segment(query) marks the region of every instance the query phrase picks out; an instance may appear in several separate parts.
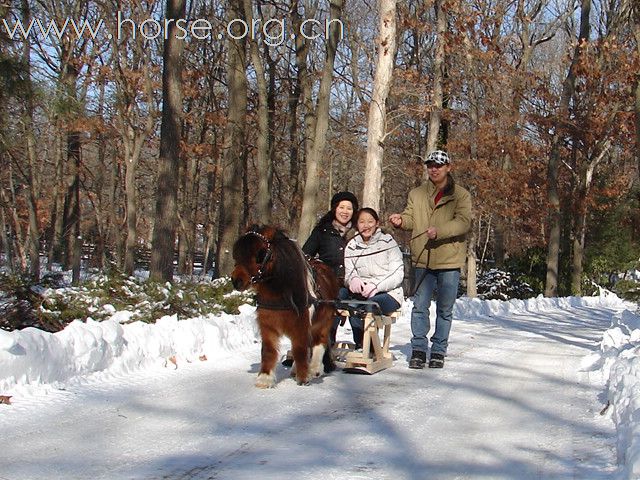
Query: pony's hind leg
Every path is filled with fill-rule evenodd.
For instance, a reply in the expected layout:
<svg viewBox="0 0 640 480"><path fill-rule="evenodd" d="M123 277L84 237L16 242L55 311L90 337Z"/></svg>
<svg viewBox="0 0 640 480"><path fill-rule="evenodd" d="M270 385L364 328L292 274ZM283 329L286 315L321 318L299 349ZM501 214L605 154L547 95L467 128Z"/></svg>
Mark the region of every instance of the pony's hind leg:
<svg viewBox="0 0 640 480"><path fill-rule="evenodd" d="M320 377L323 371L323 360L326 348L324 344L319 344L312 347L312 355L309 369L310 371L310 376L315 377Z"/></svg>
<svg viewBox="0 0 640 480"><path fill-rule="evenodd" d="M323 370L326 374L336 369L336 367L332 356L330 339L331 329L335 320L335 310L322 304L318 309L311 329L312 341L312 349L311 374L317 377L321 375Z"/></svg>

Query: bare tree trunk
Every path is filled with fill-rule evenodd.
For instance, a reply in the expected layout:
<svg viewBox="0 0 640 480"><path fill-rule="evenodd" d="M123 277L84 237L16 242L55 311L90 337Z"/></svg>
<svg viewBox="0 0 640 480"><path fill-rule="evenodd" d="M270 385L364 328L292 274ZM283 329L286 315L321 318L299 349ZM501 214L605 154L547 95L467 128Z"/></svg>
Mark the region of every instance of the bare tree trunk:
<svg viewBox="0 0 640 480"><path fill-rule="evenodd" d="M478 240L478 230L475 225L480 225L479 219L473 218L469 235L467 249L467 270L466 274L467 286L467 296L473 298L477 298L477 256L476 252ZM472 162L478 159L478 144L477 131L479 123L479 96L476 84L473 77L469 81L468 91L469 101L470 141L470 154ZM471 42L466 34L463 40L466 48L465 59L467 67L470 73L477 71L474 62L474 58L471 52Z"/></svg>
<svg viewBox="0 0 640 480"><path fill-rule="evenodd" d="M2 247L5 254L6 264L11 272L14 272L15 267L14 262L13 250L10 242L7 236L7 225L4 206L3 204L0 208L0 236L2 243ZM4 192L4 191L0 186L0 191Z"/></svg>
<svg viewBox="0 0 640 480"><path fill-rule="evenodd" d="M180 221L180 234L178 263L179 273L183 275L193 275L194 258L196 242L196 223L198 204L200 168L200 159L196 158L189 158L184 161L184 168L182 182L182 190L183 194ZM204 143L204 134L205 128L203 128L200 143Z"/></svg>
<svg viewBox="0 0 640 480"><path fill-rule="evenodd" d="M325 147L329 121L329 109L330 93L333 75L333 71L336 53L341 34L340 27L332 20L339 20L342 14L343 0L330 0L331 20L327 41L326 58L320 83L315 112L315 127L310 151L306 153L306 177L301 215L297 238L301 240L306 239L315 225L315 214L317 207L317 197L319 189L319 164Z"/></svg>
<svg viewBox="0 0 640 480"><path fill-rule="evenodd" d="M133 136L135 135L132 128L128 125L127 129L129 138L124 142L125 176L125 187L126 207L125 211L126 223L126 237L123 270L126 275L133 275L135 264L135 249L137 242L137 196L136 173L139 156L132 151Z"/></svg>
<svg viewBox="0 0 640 480"><path fill-rule="evenodd" d="M636 154L638 170L640 173L640 76L636 82L635 91L635 104L634 108L635 112L636 136ZM640 32L638 35L638 44L640 45ZM640 50L640 46L637 48Z"/></svg>
<svg viewBox="0 0 640 480"><path fill-rule="evenodd" d="M35 140L30 126L30 130L27 134L29 163L29 170L27 182L29 191L27 197L27 202L29 221L29 243L30 273L32 278L36 281L40 280L40 261L39 257L40 251L40 243L39 239L40 233L37 210L37 193L35 190L35 181L33 177L37 160L35 150ZM31 110L31 115L33 114L33 110Z"/></svg>
<svg viewBox="0 0 640 480"><path fill-rule="evenodd" d="M575 70L579 61L584 43L588 41L590 28L589 21L591 6L591 0L581 0L581 14L580 29L574 53L568 73L563 85L559 108L558 123L555 128L548 166L547 175L548 188L547 197L549 208L549 237L546 263L547 269L544 296L549 297L555 297L558 293L560 240L561 228L561 208L558 187L558 178L562 143L564 139L564 122L569 121L569 113L570 103L575 90Z"/></svg>
<svg viewBox="0 0 640 480"><path fill-rule="evenodd" d="M125 175L125 193L126 201L125 205L126 235L123 269L127 275L132 275L135 267L135 258L137 242L138 206L138 188L136 180L136 176L140 159L145 141L151 133L154 124L152 116L148 115L143 128L139 130L135 129L131 124L126 123L122 136L124 151Z"/></svg>
<svg viewBox="0 0 640 480"><path fill-rule="evenodd" d="M475 226L472 226L468 235L466 274L467 285L466 286L467 296L471 298L477 298L477 258L476 254L477 236Z"/></svg>
<svg viewBox="0 0 640 480"><path fill-rule="evenodd" d="M16 254L18 262L17 267L21 273L25 272L27 267L27 261L23 246L23 238L19 215L18 215L12 167L9 164L9 170L8 174L10 199L6 196L4 189L0 189L0 199L4 205L10 206L10 218L14 233L14 250Z"/></svg>
<svg viewBox="0 0 640 480"><path fill-rule="evenodd" d="M24 125L25 131L26 147L28 162L25 179L28 190L26 197L29 220L29 245L30 273L32 278L37 282L40 277L40 262L39 255L40 251L39 238L40 231L38 222L37 207L37 201L38 193L36 189L36 185L35 174L38 161L36 156L35 141L33 126L34 111L33 96L35 93L32 88L31 55L31 41L27 38L24 43L23 50L23 62L27 79L28 91L26 92ZM23 17L26 25L30 22L31 16L29 3L25 0L22 3Z"/></svg>
<svg viewBox="0 0 640 480"><path fill-rule="evenodd" d="M216 193L217 189L219 173L220 169L218 168L219 158L219 153L216 147L217 143L214 130L214 138L212 141L214 152L213 150L212 157L213 161L207 165L207 180L206 211L205 216L206 220L205 227L204 257L203 262L203 269L202 276L206 275L210 260L214 247L216 237L214 228L216 215L216 210L215 206L217 197Z"/></svg>
<svg viewBox="0 0 640 480"><path fill-rule="evenodd" d="M176 20L185 18L186 0L166 0L166 19L170 22L164 46L163 57L163 99L158 178L150 271L150 281L173 281L173 263L176 234L178 178L180 155L180 144L182 137L181 121L182 117L182 54L184 46L184 40L180 38Z"/></svg>
<svg viewBox="0 0 640 480"><path fill-rule="evenodd" d="M95 250L92 265L102 270L107 264L106 256L109 224L107 211L112 208L112 202L105 201L104 192L108 192L111 190L107 175L107 157L106 153L107 145L105 134L100 130L97 134L97 157L99 170L96 176L97 191L100 192L94 203L95 225L98 237L94 239L95 245ZM99 85L98 106L97 115L101 122L104 122L105 97L105 89L106 79L102 78Z"/></svg>
<svg viewBox="0 0 640 480"><path fill-rule="evenodd" d="M638 172L640 172L640 76L636 76L635 93L635 102L634 106L636 133L636 155ZM639 56L640 54L640 6L636 6L633 12L633 30L636 41L636 49Z"/></svg>
<svg viewBox="0 0 640 480"><path fill-rule="evenodd" d="M62 138L60 134L57 134L55 144L56 163L54 193L54 203L52 209L52 223L48 256L48 264L50 265L55 262L60 263L63 261L63 252L65 248L63 243L65 218L65 208L64 210L66 188L65 179L65 158L62 152ZM58 127L62 122L58 121ZM58 128L57 131L62 131Z"/></svg>
<svg viewBox="0 0 640 480"><path fill-rule="evenodd" d="M363 204L379 211L381 188L382 190L382 169L384 150L384 143L386 135L386 102L392 80L395 53L396 25L396 0L381 0L379 4L379 22L378 61L374 81L373 93L369 110L369 114L363 200Z"/></svg>
<svg viewBox="0 0 640 480"><path fill-rule="evenodd" d="M577 210L574 230L573 245L572 273L571 276L571 294L577 296L582 296L582 283L583 263L587 225L587 212L588 208L587 203L596 167L601 163L610 149L611 143L609 139L602 141L601 146L597 147L597 151L584 167L579 169L578 188L578 194L575 200Z"/></svg>
<svg viewBox="0 0 640 480"><path fill-rule="evenodd" d="M81 260L80 255L82 240L80 228L81 213L80 198L80 176L81 152L80 133L76 131L72 131L67 133L67 148L69 164L73 166L73 182L68 192L68 200L70 207L67 224L68 228L67 236L68 242L66 264L72 268L72 285L78 285L80 280L80 264Z"/></svg>
<svg viewBox="0 0 640 480"><path fill-rule="evenodd" d="M222 162L222 175L223 181L220 205L219 239L216 257L216 268L218 275L227 275L231 273L233 267L232 246L239 233L243 208L242 181L244 175L243 160L244 152L245 122L247 103L247 83L245 71L246 60L245 45L244 39L237 40L229 39L228 66L227 70L229 94L228 121L225 132ZM229 19L242 18L243 0L236 0L229 5Z"/></svg>
<svg viewBox="0 0 640 480"><path fill-rule="evenodd" d="M272 211L271 187L272 175L272 166L270 162L270 127L268 103L269 95L265 69L259 52L257 39L250 37L249 42L251 59L256 73L256 80L258 91L258 128L256 145L257 165L257 215L261 223L270 223ZM252 25L254 21L251 0L244 0L244 12L247 24Z"/></svg>
<svg viewBox="0 0 640 480"><path fill-rule="evenodd" d="M289 151L289 159L290 163L289 174L291 185L289 208L289 215L290 225L298 224L302 195L301 188L303 184L302 165L298 136L299 132L298 115L298 108L300 101L307 102L311 92L307 60L308 44L302 35L297 35L295 39L295 45L297 73L292 91L289 96ZM300 31L302 20L298 12L298 0L293 0L291 10L292 22L294 31ZM310 130L305 130L305 145L309 142ZM305 115L308 116L309 112L305 110Z"/></svg>
<svg viewBox="0 0 640 480"><path fill-rule="evenodd" d="M440 134L444 92L445 44L445 36L447 28L447 22L446 13L442 4L444 0L435 0L434 5L436 16L436 22L437 35L435 47L434 66L433 101L432 109L430 114L429 125L427 140L427 154L437 149L439 141L439 134Z"/></svg>
<svg viewBox="0 0 640 480"><path fill-rule="evenodd" d="M121 260L119 247L120 243L120 236L121 230L118 226L119 211L120 209L119 202L116 201L120 184L120 168L116 158L112 158L111 168L109 172L110 178L110 185L107 191L107 224L105 228L107 236L106 243L112 248L113 260L116 265L119 265Z"/></svg>

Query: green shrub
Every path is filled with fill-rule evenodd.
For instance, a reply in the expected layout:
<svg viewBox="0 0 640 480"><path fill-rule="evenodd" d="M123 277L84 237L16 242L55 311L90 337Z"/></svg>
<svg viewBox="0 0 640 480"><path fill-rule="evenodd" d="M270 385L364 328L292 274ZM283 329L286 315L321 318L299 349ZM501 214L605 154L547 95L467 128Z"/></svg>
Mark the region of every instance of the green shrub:
<svg viewBox="0 0 640 480"><path fill-rule="evenodd" d="M613 289L616 294L622 298L626 300L634 301L636 302L640 301L640 283L636 282L632 280L619 280L615 285Z"/></svg>
<svg viewBox="0 0 640 480"><path fill-rule="evenodd" d="M546 277L546 250L541 247L533 247L528 249L521 254L510 258L506 263L505 268L511 275L519 281L527 285L531 290L531 296L536 296L544 292L544 288Z"/></svg>
<svg viewBox="0 0 640 480"><path fill-rule="evenodd" d="M10 330L34 326L50 331L58 331L74 320L85 320L89 317L99 322L111 317L115 311L127 310L132 313L130 320L151 323L166 315L176 315L181 319L205 315L222 313L237 314L240 305L253 302L253 294L234 291L229 278L224 278L213 281L177 281L173 283L160 283L142 280L112 272L108 275L100 275L76 287L50 288L58 286L45 283L35 283L26 278L0 277L0 293L4 298L3 305L13 305L7 311L15 311L13 322L0 322L0 328ZM28 322L16 321L21 317L29 318Z"/></svg>
<svg viewBox="0 0 640 480"><path fill-rule="evenodd" d="M477 283L478 298L489 300L494 299L500 300L519 299L527 299L535 296L533 291L528 284L521 279L511 273L496 269L492 269L486 272L482 272L479 277Z"/></svg>

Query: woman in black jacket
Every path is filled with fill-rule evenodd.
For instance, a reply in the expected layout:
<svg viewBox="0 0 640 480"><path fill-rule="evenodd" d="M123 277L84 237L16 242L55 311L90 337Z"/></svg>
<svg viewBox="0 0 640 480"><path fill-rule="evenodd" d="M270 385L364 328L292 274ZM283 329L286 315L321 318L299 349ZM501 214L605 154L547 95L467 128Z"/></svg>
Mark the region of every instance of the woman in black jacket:
<svg viewBox="0 0 640 480"><path fill-rule="evenodd" d="M344 250L348 242L355 232L352 226L352 220L359 207L357 198L353 193L346 191L335 193L331 201L331 209L319 221L314 228L310 236L302 247L303 252L311 257L316 257L331 267L337 276L340 286L344 286ZM335 320L330 336L331 344L335 345L337 329L342 317L338 316Z"/></svg>
<svg viewBox="0 0 640 480"><path fill-rule="evenodd" d="M344 286L344 249L349 239L349 233L352 228L352 220L354 215L358 210L358 200L353 193L345 191L334 194L331 201L331 210L322 217L314 228L310 236L302 247L303 252L311 257L317 257L332 268L338 278L340 285Z"/></svg>

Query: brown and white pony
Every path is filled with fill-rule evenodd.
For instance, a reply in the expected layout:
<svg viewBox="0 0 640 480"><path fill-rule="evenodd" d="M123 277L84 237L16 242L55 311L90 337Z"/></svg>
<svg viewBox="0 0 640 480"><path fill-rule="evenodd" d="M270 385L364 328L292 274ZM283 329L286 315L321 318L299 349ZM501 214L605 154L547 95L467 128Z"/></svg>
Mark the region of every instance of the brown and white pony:
<svg viewBox="0 0 640 480"><path fill-rule="evenodd" d="M278 351L280 337L284 335L291 340L294 365L292 372L299 385L307 384L310 378L321 376L323 363L325 373L334 370L335 364L331 356L329 341L333 320L336 314L335 303L339 287L337 278L331 268L317 260L307 261L299 246L285 235L283 231L271 226L253 226L235 242L233 247L234 269L231 276L234 287L241 291L251 287L256 290L257 318L262 340L260 371L255 384L260 388L274 388L276 381L275 370L279 355Z"/></svg>

